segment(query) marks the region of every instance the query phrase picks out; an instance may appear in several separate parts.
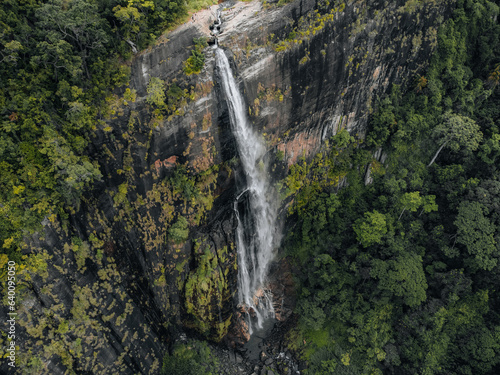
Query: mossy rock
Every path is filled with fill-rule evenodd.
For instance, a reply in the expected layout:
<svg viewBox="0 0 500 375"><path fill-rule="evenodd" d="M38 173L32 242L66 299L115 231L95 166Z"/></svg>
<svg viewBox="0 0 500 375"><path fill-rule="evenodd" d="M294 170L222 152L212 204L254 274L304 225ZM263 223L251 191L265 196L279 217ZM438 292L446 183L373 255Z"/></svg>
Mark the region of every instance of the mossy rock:
<svg viewBox="0 0 500 375"><path fill-rule="evenodd" d="M212 252L207 245L202 253L197 245L195 250L196 254L195 258L197 267L191 271L185 285L184 302L184 306L187 316L184 322L187 327L195 329L206 336L210 339L219 342L226 334L232 317L221 320L220 316L222 312L224 304L230 300L230 290L223 270L219 264L217 259L223 259L224 254L228 252L226 247L219 250L217 255Z"/></svg>

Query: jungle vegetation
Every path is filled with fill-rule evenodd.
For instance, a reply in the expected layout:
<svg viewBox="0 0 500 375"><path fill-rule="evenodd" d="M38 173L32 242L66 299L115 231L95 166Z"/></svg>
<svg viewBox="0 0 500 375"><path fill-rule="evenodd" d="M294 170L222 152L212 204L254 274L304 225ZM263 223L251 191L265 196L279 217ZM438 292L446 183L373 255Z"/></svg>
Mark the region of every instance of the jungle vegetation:
<svg viewBox="0 0 500 375"><path fill-rule="evenodd" d="M500 90L500 28L498 24L498 2L482 0L458 0L452 16L439 31L437 48L428 67L409 88L393 87L391 94L380 99L370 122L370 129L363 143L341 130L309 164L304 161L292 167L283 185L284 196L295 194L290 216L297 222L286 241L286 252L294 260L298 270L299 299L296 313L300 316L300 324L288 334L288 342L309 365L307 374L500 374ZM335 179L346 181L346 186L337 191ZM379 160L372 159L378 149Z"/></svg>
<svg viewBox="0 0 500 375"><path fill-rule="evenodd" d="M285 241L285 250L301 271L297 276L299 325L287 335L288 344L309 364L308 374L500 374L500 44L499 1L477 0L457 0L453 16L438 32L438 46L428 68L407 89L394 86L390 95L379 99L364 143L341 130L312 161L295 164L282 184L282 198L295 197L289 215L296 224ZM93 159L87 148L97 128L104 126L112 110L106 100L114 88L127 85L129 73L126 62L134 52L146 48L155 38L200 4L175 0L2 0L0 16L0 266L9 259L21 262L22 238L39 230L43 221L63 220L78 209L82 193L102 178L98 160ZM175 368L179 373L211 371L205 346L192 352L180 345L165 357L166 368ZM199 42L185 66L187 75L198 72L203 62ZM169 232L169 241L178 242L186 239L186 219L179 218ZM387 157L384 162L372 158L377 150ZM346 181L345 188L336 189L340 181ZM177 184L187 191L189 186L181 181ZM368 164L370 183L366 184Z"/></svg>
<svg viewBox="0 0 500 375"><path fill-rule="evenodd" d="M43 220L64 220L78 209L82 193L102 178L98 160L94 160L88 151L87 146L97 130L108 127L105 122L114 112L109 100L114 89L128 84L130 69L127 63L133 54L151 44L167 29L182 21L190 10L212 4L212 1L148 0L68 0L4 0L0 9L0 179L0 249L12 260L21 261L21 245L24 237L40 229ZM193 70L199 69L202 57L197 46ZM135 93L128 89L125 93L125 99L134 101Z"/></svg>

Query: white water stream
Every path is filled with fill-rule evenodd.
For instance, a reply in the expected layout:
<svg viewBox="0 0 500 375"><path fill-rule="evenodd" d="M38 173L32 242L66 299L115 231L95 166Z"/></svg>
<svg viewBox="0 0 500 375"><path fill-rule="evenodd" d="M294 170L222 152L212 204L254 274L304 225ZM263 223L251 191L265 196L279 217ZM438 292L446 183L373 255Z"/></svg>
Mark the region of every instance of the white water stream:
<svg viewBox="0 0 500 375"><path fill-rule="evenodd" d="M266 278L270 264L274 255L277 209L276 204L277 198L268 180L268 167L264 157L266 150L263 139L254 132L246 115L247 108L237 86L228 60L222 49L215 47L216 63L219 68L222 80L222 84L228 106L231 126L236 139L241 162L246 175L247 189L235 200L235 210L238 218L237 239L238 267L238 295L240 307L247 312L249 331L252 335L252 321L250 317L254 317L258 328L262 328L262 323L266 318L274 317L274 312L271 295L266 288ZM249 208L250 220L242 220L237 207L239 198L248 191L249 197ZM253 224L245 225L248 221Z"/></svg>

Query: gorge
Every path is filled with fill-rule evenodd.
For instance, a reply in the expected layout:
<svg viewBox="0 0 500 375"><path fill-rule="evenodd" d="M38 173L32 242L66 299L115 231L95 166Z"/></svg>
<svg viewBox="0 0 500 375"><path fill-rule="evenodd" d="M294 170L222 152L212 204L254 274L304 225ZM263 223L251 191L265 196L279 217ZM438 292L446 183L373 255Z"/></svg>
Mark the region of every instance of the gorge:
<svg viewBox="0 0 500 375"><path fill-rule="evenodd" d="M374 373L407 371L400 359L417 351L396 349L388 334L400 330L404 337L422 312L445 315L445 307L436 298L421 307L431 275L444 283L431 291L454 303L471 285L458 270L446 275L442 264L458 262L454 239L461 247L469 243L443 225L423 223L406 224L407 214L422 220L438 216L434 190L422 187L431 177L414 177L413 171L428 171L410 157L404 167L390 169L391 157L413 150L434 153L432 142L420 148L409 141L425 121L404 105L398 87L414 96L429 92L428 97L415 99L423 107L437 102L443 86L425 73L436 51L463 51L460 44L438 48L439 43L465 26L440 35L439 31L463 4L450 0L373 0L331 1L297 0L286 3L274 1L227 2L200 10L185 23L158 37L155 44L121 63L127 83L118 86L105 98L106 107L91 125L88 145L83 152L101 175L61 212L46 216L36 233L23 232L23 245L19 245L18 333L18 374L160 374L163 362L174 366L176 349L194 362L207 363L189 356L196 346L190 340L207 341L224 374L288 374L308 368L315 373ZM460 76L473 93L454 107L443 98L442 108L455 110L474 100L486 102L497 87L483 79L479 84L465 67ZM446 262L436 256L422 266L424 244L415 232L426 225L436 238L452 238L445 246ZM267 319L276 324L248 361L242 346ZM457 221L468 219L466 208L496 221L493 211L471 205L450 209ZM494 287L478 282L482 287L465 302L482 307ZM494 229L488 230L487 269L496 273ZM453 176L466 173L451 162L448 170L436 172L439 183L447 187ZM395 196L367 198L387 169L388 181L383 186ZM479 186L495 194L495 190L469 176L456 186ZM376 281L375 301L366 302L360 292ZM487 19L496 25L497 8L483 4L476 14L495 14ZM359 216L336 216L344 203L362 212ZM418 237L413 253L399 243L410 236ZM394 204L397 221L379 213ZM476 339L480 343L498 342L496 328L488 327L492 340ZM356 195L338 198L341 189L364 191ZM409 314L390 325L387 321L397 311ZM428 366L439 367L424 354L414 355ZM495 144L490 143L484 155L494 160ZM468 310L460 306L445 305L449 313ZM60 167L73 156L69 153L54 162ZM73 106L67 117L84 111L69 99ZM456 318L433 318L425 322L454 322ZM46 142L45 149L63 148L58 142ZM342 229L351 242L335 234L333 227ZM453 190L437 204L455 200ZM0 373L10 371L5 362L0 362ZM367 251L376 246L380 259ZM339 290L346 284L358 293ZM454 96L467 90L450 89ZM403 265L411 269L401 277ZM495 361L486 372L499 367ZM66 90L60 83L57 93Z"/></svg>

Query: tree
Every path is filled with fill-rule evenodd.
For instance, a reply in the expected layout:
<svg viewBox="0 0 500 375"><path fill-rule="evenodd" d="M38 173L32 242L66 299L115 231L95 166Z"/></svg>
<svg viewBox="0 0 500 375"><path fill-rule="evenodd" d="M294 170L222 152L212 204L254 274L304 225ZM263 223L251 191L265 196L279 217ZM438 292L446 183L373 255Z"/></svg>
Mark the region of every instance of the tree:
<svg viewBox="0 0 500 375"><path fill-rule="evenodd" d="M468 193L468 200L472 201L476 201L484 205L488 210L492 222L500 222L500 181L491 179L481 181L479 185Z"/></svg>
<svg viewBox="0 0 500 375"><path fill-rule="evenodd" d="M53 49L57 50L57 44L63 40L75 47L79 54L82 62L83 70L88 78L90 77L87 61L94 50L104 53L104 46L108 43L109 39L105 27L105 20L99 15L97 5L84 0L73 0L67 4L61 0L51 0L37 10L36 14L38 19L37 27L44 36L47 46L54 45Z"/></svg>
<svg viewBox="0 0 500 375"><path fill-rule="evenodd" d="M301 316L301 320L305 326L309 329L316 331L322 329L326 319L326 315L322 306L318 306L317 302L312 299L301 299L297 306L297 310Z"/></svg>
<svg viewBox="0 0 500 375"><path fill-rule="evenodd" d="M9 42L5 42L3 50L0 50L0 63L15 63L19 57L19 52L23 50L23 46L22 45L19 41L13 40Z"/></svg>
<svg viewBox="0 0 500 375"><path fill-rule="evenodd" d="M454 151L458 151L462 147L467 150L472 151L477 149L482 139L483 135L475 121L468 117L448 112L443 116L445 120L434 129L434 134L440 141L441 145L428 165L428 167L432 165L444 147L447 147Z"/></svg>
<svg viewBox="0 0 500 375"><path fill-rule="evenodd" d="M147 90L148 95L146 100L149 104L153 104L160 108L164 106L166 97L165 94L165 87L164 81L157 77L151 77L148 83Z"/></svg>
<svg viewBox="0 0 500 375"><path fill-rule="evenodd" d="M381 290L386 290L399 297L403 297L404 303L411 307L417 306L426 300L426 295L427 283L422 264L422 257L412 253L404 253L391 260L385 261L377 259L373 261L372 265L371 276L379 280L378 288Z"/></svg>
<svg viewBox="0 0 500 375"><path fill-rule="evenodd" d="M373 212L366 212L363 219L359 219L354 223L353 228L356 235L357 240L361 243L364 248L368 247L374 244L378 244L382 242L382 238L387 232L387 226L386 222L385 215L378 212L379 211L374 210Z"/></svg>
<svg viewBox="0 0 500 375"><path fill-rule="evenodd" d="M44 41L37 44L37 55L32 58L32 62L37 64L46 68L53 67L55 81L57 80L62 72L66 71L74 82L78 79L82 72L82 59L74 53L73 48L70 43L62 39L61 39L51 43Z"/></svg>
<svg viewBox="0 0 500 375"><path fill-rule="evenodd" d="M187 240L189 233L188 223L187 219L182 216L179 216L176 222L172 224L168 231L169 238L177 244L183 243Z"/></svg>
<svg viewBox="0 0 500 375"><path fill-rule="evenodd" d="M500 325L491 330L484 326L471 330L470 334L462 336L461 345L458 345L458 351L455 355L456 361L460 364L460 368L468 368L461 373L484 374L491 373L492 368L500 362Z"/></svg>
<svg viewBox="0 0 500 375"><path fill-rule="evenodd" d="M186 60L184 64L183 71L188 75L195 74L199 74L204 65L205 57L203 53L203 49L207 46L206 38L194 38L193 41L195 45L194 49L191 52L191 56Z"/></svg>
<svg viewBox="0 0 500 375"><path fill-rule="evenodd" d="M147 30L147 17L142 13L154 10L154 2L146 0L129 0L127 6L118 5L112 9L115 16L123 25L121 29L124 39L131 47L134 54L137 53L137 47L138 37L142 31ZM135 42L132 41L133 38Z"/></svg>
<svg viewBox="0 0 500 375"><path fill-rule="evenodd" d="M494 164L500 155L500 134L493 134L491 138L487 139L480 147L479 155L482 161L490 165Z"/></svg>
<svg viewBox="0 0 500 375"><path fill-rule="evenodd" d="M102 179L102 175L98 167L94 166L86 157L80 157L76 155L67 144L66 140L53 129L48 126L44 128L44 135L40 142L41 146L39 152L44 155L50 160L60 192L66 199L67 203L72 204L79 201L79 197L85 187L91 183Z"/></svg>
<svg viewBox="0 0 500 375"><path fill-rule="evenodd" d="M424 212L427 213L434 211L437 211L438 207L435 201L435 195L421 196L419 190L414 192L404 193L399 200L399 202L403 209L398 219L399 221L406 210L412 212L416 212L418 208L422 206L419 216Z"/></svg>
<svg viewBox="0 0 500 375"><path fill-rule="evenodd" d="M400 199L400 203L403 207L403 209L398 219L399 220L400 220L403 214L407 209L412 212L416 212L419 207L423 204L423 200L418 191L414 191L416 192L411 192L403 194L403 195Z"/></svg>
<svg viewBox="0 0 500 375"><path fill-rule="evenodd" d="M457 228L457 242L465 246L469 254L473 256L477 267L482 269L491 271L497 264L498 251L494 237L496 227L492 224L487 216L488 210L482 203L476 202L465 201L460 204L457 217L454 223Z"/></svg>
<svg viewBox="0 0 500 375"><path fill-rule="evenodd" d="M217 363L210 349L206 343L194 340L189 340L186 344L175 344L171 354L166 354L163 360L162 368L160 371L160 375L187 375L212 374L216 372L216 365Z"/></svg>
<svg viewBox="0 0 500 375"><path fill-rule="evenodd" d="M383 348L388 343L392 336L392 329L391 322L394 312L394 308L392 304L380 304L372 307L366 311L358 311L354 314L351 327L346 330L350 338L348 340L358 353L362 353L365 358L364 368L371 367L375 364L384 360L387 355ZM368 373L373 374L372 367Z"/></svg>

